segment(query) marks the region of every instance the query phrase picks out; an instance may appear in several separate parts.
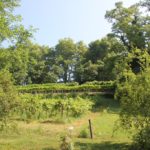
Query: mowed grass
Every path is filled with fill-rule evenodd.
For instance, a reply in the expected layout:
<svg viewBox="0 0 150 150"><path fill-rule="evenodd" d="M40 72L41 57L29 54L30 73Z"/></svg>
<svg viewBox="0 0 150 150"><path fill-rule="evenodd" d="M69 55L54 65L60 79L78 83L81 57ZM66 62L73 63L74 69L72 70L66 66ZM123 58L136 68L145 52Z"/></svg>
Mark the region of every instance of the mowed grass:
<svg viewBox="0 0 150 150"><path fill-rule="evenodd" d="M61 143L60 137L68 133L68 128L73 125L74 129L72 134L74 145L74 149L77 150L121 150L127 148L131 141L130 135L120 128L118 127L117 122L119 115L118 116L119 109L119 105L111 98L99 96L93 97L92 98L95 103L95 107L93 111L81 117L82 118L74 119L69 123L62 124L54 122L48 121L43 122L35 121L30 123L26 123L21 121L17 121L17 126L14 131L11 131L7 133L0 133L0 150L60 150L60 141ZM88 119L91 119L93 131L94 138L90 139L89 129L88 124ZM86 130L87 134L87 138L78 138L82 130Z"/></svg>

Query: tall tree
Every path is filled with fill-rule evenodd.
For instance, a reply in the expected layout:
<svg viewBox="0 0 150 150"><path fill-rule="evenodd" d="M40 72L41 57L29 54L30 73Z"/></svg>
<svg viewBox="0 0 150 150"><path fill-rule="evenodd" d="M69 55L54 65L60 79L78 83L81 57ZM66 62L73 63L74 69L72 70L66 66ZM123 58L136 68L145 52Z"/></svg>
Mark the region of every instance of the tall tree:
<svg viewBox="0 0 150 150"><path fill-rule="evenodd" d="M83 83L84 81L84 64L86 61L86 54L88 50L88 47L81 41L77 43L76 44L75 60L75 64L74 75L74 79L76 82Z"/></svg>
<svg viewBox="0 0 150 150"><path fill-rule="evenodd" d="M99 60L102 60L106 55L108 51L109 46L108 42L104 37L103 39L94 41L95 42L91 42L89 45L89 50L87 54L87 58L93 62L91 63L95 63Z"/></svg>
<svg viewBox="0 0 150 150"><path fill-rule="evenodd" d="M128 55L122 63L118 64L120 67L121 71L118 76L117 84L116 97L119 100L121 104L120 119L121 124L124 128L128 130L133 129L133 127L137 129L137 130L133 133L137 135L135 136L133 145L131 149L134 150L140 150L144 149L145 150L149 150L150 148L150 135L149 137L150 129L150 111L149 106L150 108L149 93L150 79L149 75L150 71L150 57L147 51L145 49L145 51L137 49L133 49L131 53L128 54ZM137 74L132 66L133 59L137 58L138 61L141 67L140 73L139 71L138 74Z"/></svg>
<svg viewBox="0 0 150 150"><path fill-rule="evenodd" d="M138 4L133 5L129 7L128 8L124 7L122 2L119 2L115 4L116 8L109 11L107 11L105 16L108 21L112 23L112 34L116 37L127 47L130 52L132 48L132 47L136 47L140 49L144 49L148 47L149 48L150 35L149 37L150 32L149 28L150 22L150 17L146 15L143 15L142 10L140 10L140 5Z"/></svg>
<svg viewBox="0 0 150 150"><path fill-rule="evenodd" d="M14 9L19 6L20 0L1 0L0 3L0 70L2 69L6 69L10 72L11 72L13 77L14 77L16 85L17 84L22 84L26 81L28 60L28 48L30 44L30 38L32 37L32 33L33 29L31 27L29 30L25 29L23 25L21 25L21 16L13 14ZM3 42L6 41L7 44L8 48L3 48ZM8 41L11 43L11 46L8 45L9 44Z"/></svg>
<svg viewBox="0 0 150 150"><path fill-rule="evenodd" d="M76 50L76 46L72 39L68 38L67 38L60 40L58 44L56 45L55 49L56 53L57 65L63 68L63 71L62 78L65 83L71 81L73 76L74 66L75 58L74 58Z"/></svg>
<svg viewBox="0 0 150 150"><path fill-rule="evenodd" d="M12 75L15 81L14 83L17 84L22 85L26 83L26 81L28 70L28 60L29 62L28 54L29 50L28 48L21 45L17 45L19 46L14 50L15 49L11 47L6 51L9 51L9 57L7 61L9 62L9 67L7 69Z"/></svg>
<svg viewBox="0 0 150 150"><path fill-rule="evenodd" d="M14 86L13 85L11 74L7 71L5 70L1 70L0 73L0 118L1 122L0 123L0 127L4 127L6 124L8 120L9 119L7 118L11 116L13 111L15 111L16 107L17 107L19 102L18 99L18 95L16 90Z"/></svg>
<svg viewBox="0 0 150 150"><path fill-rule="evenodd" d="M142 7L146 7L149 12L150 10L150 1L148 0L143 0L145 1L141 1L140 4Z"/></svg>
<svg viewBox="0 0 150 150"><path fill-rule="evenodd" d="M50 48L49 47L48 52L46 56L45 66L45 70L44 70L45 72L44 83L53 83L58 82L61 77L63 73L63 69L62 67L58 65L56 52L55 49L56 48Z"/></svg>
<svg viewBox="0 0 150 150"><path fill-rule="evenodd" d="M41 46L36 44L32 44L29 48L29 55L28 72L27 83L43 83L45 79L47 71L46 68L46 60L48 53L49 48L44 46Z"/></svg>
<svg viewBox="0 0 150 150"><path fill-rule="evenodd" d="M98 66L94 68L96 69L97 67L97 71L95 70L97 73L97 74L94 79L95 80L113 80L116 78L116 74L114 71L115 65L122 54L122 53L126 51L126 49L124 45L116 38L112 36L109 35L104 38L100 40L95 40L97 41L92 42L89 44L89 48L86 55L86 61L88 62L90 59L91 63L86 64L86 68L87 70L87 65L93 63L91 64ZM90 69L90 66L89 67Z"/></svg>
<svg viewBox="0 0 150 150"><path fill-rule="evenodd" d="M17 30L18 26L16 23L17 22L21 20L21 17L20 16L16 16L12 13L15 8L19 6L19 0L1 0L0 3L0 43L1 45L3 41L6 40L13 38Z"/></svg>

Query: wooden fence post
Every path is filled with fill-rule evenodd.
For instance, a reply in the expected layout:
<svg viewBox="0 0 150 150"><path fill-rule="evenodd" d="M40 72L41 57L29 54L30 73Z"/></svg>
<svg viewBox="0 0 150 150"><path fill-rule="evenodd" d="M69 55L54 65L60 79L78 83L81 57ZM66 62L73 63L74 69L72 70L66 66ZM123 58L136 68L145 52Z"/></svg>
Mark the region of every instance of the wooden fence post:
<svg viewBox="0 0 150 150"><path fill-rule="evenodd" d="M92 140L93 138L93 133L92 129L91 120L89 118L89 124L90 136Z"/></svg>

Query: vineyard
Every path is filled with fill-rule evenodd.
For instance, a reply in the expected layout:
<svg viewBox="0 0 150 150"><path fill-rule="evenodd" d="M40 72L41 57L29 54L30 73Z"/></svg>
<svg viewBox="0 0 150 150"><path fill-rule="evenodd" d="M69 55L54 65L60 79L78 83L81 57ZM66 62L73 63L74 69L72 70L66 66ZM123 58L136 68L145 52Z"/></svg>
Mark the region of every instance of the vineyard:
<svg viewBox="0 0 150 150"><path fill-rule="evenodd" d="M19 109L20 111L15 112L18 117L22 120L28 121L37 120L53 119L58 118L60 119L74 117L76 118L79 117L89 111L92 110L93 102L91 101L87 98L84 99L78 96L73 98L70 96L58 96L53 98L51 97L47 97L44 95L35 95L37 96L30 94L23 94L21 95L20 96L22 101L21 102L21 108Z"/></svg>
<svg viewBox="0 0 150 150"><path fill-rule="evenodd" d="M17 89L19 93L19 97L20 101L19 108L13 113L22 120L28 121L35 120L48 119L50 118L54 120L58 117L61 121L64 118L69 118L74 117L76 118L81 116L89 111L93 109L95 102L91 100L91 98L90 93L99 94L113 94L114 92L115 86L115 82L111 81L104 81L102 82L95 81L91 82L88 82L84 84L80 85L79 84L75 82L69 83L59 83L39 84L35 84L23 86L17 86Z"/></svg>
<svg viewBox="0 0 150 150"><path fill-rule="evenodd" d="M94 81L92 82L87 82L81 85L80 86L77 82L67 83L57 83L41 84L34 84L22 86L17 86L18 91L21 93L64 93L81 92L95 92L112 93L113 95L115 87L115 82L113 81Z"/></svg>

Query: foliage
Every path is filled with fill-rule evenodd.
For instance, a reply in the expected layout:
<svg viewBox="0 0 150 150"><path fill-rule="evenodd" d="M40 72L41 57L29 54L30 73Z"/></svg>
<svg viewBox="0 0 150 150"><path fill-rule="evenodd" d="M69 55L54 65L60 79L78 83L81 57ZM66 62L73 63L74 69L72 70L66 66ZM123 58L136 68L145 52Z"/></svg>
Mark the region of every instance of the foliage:
<svg viewBox="0 0 150 150"><path fill-rule="evenodd" d="M122 2L119 2L115 4L116 8L109 11L107 11L105 16L112 25L112 35L116 37L123 43L126 48L130 51L132 50L132 47L136 47L140 49L144 49L147 48L150 38L149 40L149 35L150 31L148 29L150 20L149 15L143 15L142 11L140 8L141 5L137 4L135 4L129 7L128 8L124 7ZM149 50L149 47L148 48Z"/></svg>
<svg viewBox="0 0 150 150"><path fill-rule="evenodd" d="M8 67L7 68L12 75L14 79L14 83L19 85L22 84L22 86L25 82L27 77L28 69L28 53L29 51L28 46L23 46L22 44L18 44L17 47L18 48L13 48L13 47L8 49L7 51L9 52L7 60L9 63Z"/></svg>
<svg viewBox="0 0 150 150"><path fill-rule="evenodd" d="M80 85L77 84L79 83L68 83L66 84L62 83L58 83L42 84L32 84L24 86L17 86L18 91L24 93L45 93L43 92L48 93L48 92L51 93L58 93L56 92L61 93L69 92L84 91L82 92L86 91L90 91L94 90L103 91L103 90L114 91L115 87L115 82L111 81L103 81L105 82L101 81L100 82L98 81L94 81L92 82L88 82L84 84Z"/></svg>
<svg viewBox="0 0 150 150"><path fill-rule="evenodd" d="M148 0L143 0L145 1L141 1L140 3L142 7L146 7L149 12L150 10L150 1Z"/></svg>
<svg viewBox="0 0 150 150"><path fill-rule="evenodd" d="M138 132L134 137L133 141L134 139L134 141L130 148L130 150L149 150L150 148L150 127L147 127L139 131Z"/></svg>
<svg viewBox="0 0 150 150"><path fill-rule="evenodd" d="M72 39L67 38L65 39L60 40L58 44L57 44L55 48L57 57L56 60L57 58L57 65L63 68L62 79L64 83L65 81L65 83L72 80L71 78L72 78L71 76L73 72L74 66L74 60L75 62L74 56L76 49L76 47Z"/></svg>
<svg viewBox="0 0 150 150"><path fill-rule="evenodd" d="M66 135L66 131L68 134L68 127L73 126L74 128L72 136L76 138L73 139L74 146L74 149L91 149L96 150L103 149L101 150L116 149L124 149L131 143L131 139L129 138L130 134L121 129L118 132L118 129L116 133L112 138L112 132L114 127L116 127L115 121L116 122L119 116L117 112L118 112L120 108L115 106L115 104L119 104L112 98L109 98L97 95L97 96L93 96L92 94L89 98L93 99L93 97L94 97L94 101L101 101L100 107L108 108L108 106L110 111L107 112L109 113L102 113L102 111L93 112L86 114L80 118L74 119L70 122L69 123L68 121L66 125L59 124L56 122L52 122L52 120L50 119L46 119L38 121L30 122L30 124L26 124L26 122L20 121L17 116L17 118L16 122L18 126L18 131L17 133L13 131L12 132L0 134L0 149L16 149L14 150L28 149L30 146L30 149L34 149L38 150L43 149L56 149L56 150L60 149L60 136L65 135ZM89 116L92 120L94 139L92 140L89 138L77 138L77 137L80 133L81 129L88 128L88 122ZM38 96L40 100L43 95L38 95ZM82 98L85 98L85 94L84 97ZM32 96L35 97L35 95Z"/></svg>
<svg viewBox="0 0 150 150"><path fill-rule="evenodd" d="M9 70L15 80L15 84L24 84L24 83L26 80L27 73L28 55L28 48L30 41L31 36L32 38L32 32L35 30L31 27L28 29L24 29L26 28L22 25L21 24L21 16L13 14L15 8L19 6L20 2L20 0L6 0L8 1L2 0L0 3L0 70L5 69ZM4 48L4 44L6 48Z"/></svg>
<svg viewBox="0 0 150 150"><path fill-rule="evenodd" d="M63 118L68 117L66 118L73 117L79 117L87 112L92 109L93 104L90 100L81 98L80 97L72 98L63 97L65 98L46 99L42 99L42 98L38 96L34 96L26 94L23 95L21 95L22 103L21 108L17 113L21 118L28 121L36 119L43 119L55 117L59 116L59 117Z"/></svg>
<svg viewBox="0 0 150 150"><path fill-rule="evenodd" d="M21 23L21 17L13 14L14 9L19 6L19 0L9 0L0 2L0 11L1 15L0 24L1 35L0 40L0 44L7 40L12 40L11 45L6 48L1 45L0 54L0 69L8 69L11 74L15 80L15 84L20 85L29 84L33 83L34 84L53 83L60 82L70 82L74 81L82 84L88 81L104 81L115 80L117 77L118 71L116 67L124 57L123 57L126 53L131 52L133 48L138 48L142 50L147 49L150 51L150 30L149 26L150 22L149 11L149 2L146 0L134 5L125 8L121 2L116 3L115 8L109 11L107 11L105 16L108 21L112 23L112 33L108 34L106 37L90 42L88 46L81 41L76 43L70 38L66 38L59 40L55 47L42 46L31 42L32 34L34 31L33 27L26 29ZM135 60L133 60L134 67L137 65Z"/></svg>
<svg viewBox="0 0 150 150"><path fill-rule="evenodd" d="M72 117L78 117L84 114L92 108L93 104L89 99L74 96L73 98L63 97L47 99L36 95L20 94L22 93L66 93L71 92L75 94L78 92L105 92L114 91L117 85L116 97L121 104L120 118L122 126L127 129L136 128L138 131L134 137L132 149L150 149L149 145L150 137L150 102L148 98L150 97L150 71L149 67L150 63L150 59L149 55L150 51L150 18L149 14L150 8L150 4L149 0L142 1L129 7L124 7L122 2L116 3L114 9L107 11L105 17L112 25L112 33L101 39L93 41L87 46L82 41L75 43L72 39L68 38L62 39L53 47L42 46L37 44L33 44L30 40L32 36L33 29L26 29L21 24L21 17L13 14L14 9L19 6L19 0L2 0L0 3L0 121L2 121L2 127L5 126L9 117L14 114L18 117L25 120L48 119L54 117L59 117L62 119ZM95 107L101 109L104 107L108 106L105 110L110 110L107 100L103 102L98 97L95 103ZM22 101L18 103L18 96L11 80L10 72L16 85L27 85L25 86L17 86ZM68 149L69 142L65 136L62 140L62 149ZM110 121L114 116L109 117L105 116L107 126L110 125L106 131L110 131L111 121ZM12 45L7 48L3 47L3 42L11 41ZM101 120L95 125L98 129L100 125L104 127L104 118L102 122ZM80 134L82 136L87 136L85 131L83 129ZM100 131L96 135L108 134ZM117 82L109 81L117 79Z"/></svg>
<svg viewBox="0 0 150 150"><path fill-rule="evenodd" d="M17 0L11 1L13 0L8 0L6 1L2 0L0 3L0 16L1 14L0 21L0 33L1 31L0 38L0 43L1 45L3 41L7 39L9 39L13 37L17 28L16 28L17 26L13 24L20 20L19 18L21 17L17 16L16 16L12 14L12 12L16 6L17 7L19 5L19 1Z"/></svg>
<svg viewBox="0 0 150 150"><path fill-rule="evenodd" d="M119 85L118 88L117 94L118 98L120 98L122 108L121 113L121 121L123 126L127 128L131 128L133 126L139 129L143 129L144 128L150 124L150 110L149 112L150 103L148 97L150 96L149 93L149 88L150 82L149 73L150 73L149 69L148 69L143 72L137 75L135 75L131 72L126 72L126 81Z"/></svg>
<svg viewBox="0 0 150 150"><path fill-rule="evenodd" d="M11 76L8 71L4 70L0 72L0 119L2 122L3 120L6 125L7 121L7 120L12 114L16 109L18 105L18 95L16 90L15 89L11 80Z"/></svg>
<svg viewBox="0 0 150 150"><path fill-rule="evenodd" d="M150 64L150 59L149 55L145 50L145 52L138 49L134 50L133 51L133 52L128 54L128 56L124 61L124 68L118 77L117 88L116 94L116 98L120 101L121 105L120 117L121 125L126 129L132 129L133 127L140 131L136 133L135 139L135 143L139 142L137 145L136 149L137 149L143 146L143 141L145 141L145 145L148 145L148 140L146 140L146 131L150 132L149 131L150 126L150 111L149 106L150 108L150 102L148 98L150 95L150 90L149 92L150 86L150 76L149 78L150 70L149 66ZM133 65L133 62L136 58L136 64L137 65ZM138 68L138 71L135 70L135 66Z"/></svg>
<svg viewBox="0 0 150 150"><path fill-rule="evenodd" d="M32 28L33 30L32 26L29 30L25 29L23 25L21 25L21 21L22 19L20 15L14 15L13 13L14 9L20 5L20 0L6 0L8 1L2 0L0 3L0 15L1 13L0 22L0 33L1 31L0 38L0 47L3 42L9 41L11 44L17 46L18 42L20 44L24 44L24 47L28 41L29 43L29 38L32 37Z"/></svg>
<svg viewBox="0 0 150 150"><path fill-rule="evenodd" d="M73 77L75 81L81 84L84 82L84 65L86 58L86 54L88 50L88 47L81 41L77 43L76 44L75 58L76 62L75 60L75 65L73 75L74 73Z"/></svg>
<svg viewBox="0 0 150 150"><path fill-rule="evenodd" d="M49 75L49 71L47 69L48 65L47 67L46 59L49 52L50 51L48 47L44 46L41 46L37 44L30 44L29 48L27 49L29 50L28 54L28 58L27 67L28 67L26 80L25 83L29 84L34 83L43 83L47 80L50 79ZM48 81L51 82L51 80ZM54 79L53 82L55 82Z"/></svg>
<svg viewBox="0 0 150 150"><path fill-rule="evenodd" d="M32 99L28 99L25 101L23 101L21 107L20 112L19 112L22 118L23 119L28 121L36 119L39 119L40 118L40 114L42 110L39 102L35 99L31 98Z"/></svg>
<svg viewBox="0 0 150 150"><path fill-rule="evenodd" d="M78 137L81 138L88 138L89 135L87 134L89 134L87 129L82 129L80 132Z"/></svg>

